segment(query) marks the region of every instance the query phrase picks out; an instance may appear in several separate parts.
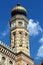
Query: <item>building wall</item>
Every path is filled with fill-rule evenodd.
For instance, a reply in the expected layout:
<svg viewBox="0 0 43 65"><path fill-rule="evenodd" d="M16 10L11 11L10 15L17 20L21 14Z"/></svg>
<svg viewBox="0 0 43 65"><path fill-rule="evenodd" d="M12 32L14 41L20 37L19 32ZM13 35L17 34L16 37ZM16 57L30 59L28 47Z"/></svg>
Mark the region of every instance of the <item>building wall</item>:
<svg viewBox="0 0 43 65"><path fill-rule="evenodd" d="M15 62L15 60L2 53L0 51L0 63L3 65L16 65Z"/></svg>

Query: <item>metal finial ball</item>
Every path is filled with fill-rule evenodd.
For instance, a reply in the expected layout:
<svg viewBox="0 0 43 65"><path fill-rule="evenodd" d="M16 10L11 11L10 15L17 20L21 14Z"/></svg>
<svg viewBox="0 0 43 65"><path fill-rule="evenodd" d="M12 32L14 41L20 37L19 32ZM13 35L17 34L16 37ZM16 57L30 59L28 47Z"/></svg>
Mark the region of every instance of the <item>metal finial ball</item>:
<svg viewBox="0 0 43 65"><path fill-rule="evenodd" d="M17 6L20 6L20 3L18 3Z"/></svg>

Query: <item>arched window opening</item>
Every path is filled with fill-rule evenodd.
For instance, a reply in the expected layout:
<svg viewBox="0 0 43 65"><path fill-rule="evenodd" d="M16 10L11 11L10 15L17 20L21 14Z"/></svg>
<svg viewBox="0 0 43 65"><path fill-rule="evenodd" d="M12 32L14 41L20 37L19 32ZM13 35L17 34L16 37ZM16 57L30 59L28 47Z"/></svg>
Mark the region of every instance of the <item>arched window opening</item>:
<svg viewBox="0 0 43 65"><path fill-rule="evenodd" d="M22 34L22 32L19 32L19 34Z"/></svg>
<svg viewBox="0 0 43 65"><path fill-rule="evenodd" d="M19 32L20 36L20 45L19 45L21 48L22 44L22 32L21 31Z"/></svg>
<svg viewBox="0 0 43 65"><path fill-rule="evenodd" d="M19 26L22 26L22 22L20 20L18 23Z"/></svg>
<svg viewBox="0 0 43 65"><path fill-rule="evenodd" d="M16 33L16 32L13 33L15 37Z"/></svg>
<svg viewBox="0 0 43 65"><path fill-rule="evenodd" d="M28 45L26 48L28 49Z"/></svg>
<svg viewBox="0 0 43 65"><path fill-rule="evenodd" d="M28 63L27 65L29 65Z"/></svg>
<svg viewBox="0 0 43 65"><path fill-rule="evenodd" d="M13 65L13 62L11 61L9 61L10 65Z"/></svg>
<svg viewBox="0 0 43 65"><path fill-rule="evenodd" d="M2 57L2 63L4 63L6 59L4 58L6 57Z"/></svg>
<svg viewBox="0 0 43 65"><path fill-rule="evenodd" d="M25 36L28 36L27 32L26 34L25 32Z"/></svg>

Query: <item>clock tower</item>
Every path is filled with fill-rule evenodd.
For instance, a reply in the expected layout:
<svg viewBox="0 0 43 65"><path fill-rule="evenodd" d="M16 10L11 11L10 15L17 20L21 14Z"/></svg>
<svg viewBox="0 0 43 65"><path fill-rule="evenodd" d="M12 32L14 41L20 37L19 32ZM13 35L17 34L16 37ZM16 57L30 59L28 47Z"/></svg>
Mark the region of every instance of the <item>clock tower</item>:
<svg viewBox="0 0 43 65"><path fill-rule="evenodd" d="M13 50L16 50L14 51L15 53L17 56L16 60L17 64L18 65L34 65L33 59L30 58L30 52L29 39L28 33L29 33L27 29L28 20L27 17L27 13L26 9L19 4L18 4L12 9L11 14L10 24L11 30L11 45L10 45ZM16 51L17 52L15 52L15 51Z"/></svg>

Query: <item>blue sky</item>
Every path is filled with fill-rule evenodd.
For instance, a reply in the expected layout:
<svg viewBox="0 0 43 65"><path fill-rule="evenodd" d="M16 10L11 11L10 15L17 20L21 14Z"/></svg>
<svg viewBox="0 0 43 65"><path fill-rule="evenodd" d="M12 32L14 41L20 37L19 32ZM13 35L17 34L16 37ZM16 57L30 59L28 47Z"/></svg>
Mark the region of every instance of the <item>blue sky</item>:
<svg viewBox="0 0 43 65"><path fill-rule="evenodd" d="M29 21L28 28L29 33L30 45L30 53L32 58L34 58L34 62L37 63L39 63L43 58L43 0L0 0L0 40L4 42L8 45L10 45L10 31L9 22L10 24L11 11L14 6L16 6L16 5L18 2L22 4L21 5L25 7L27 10L27 16L29 20L28 23Z"/></svg>

